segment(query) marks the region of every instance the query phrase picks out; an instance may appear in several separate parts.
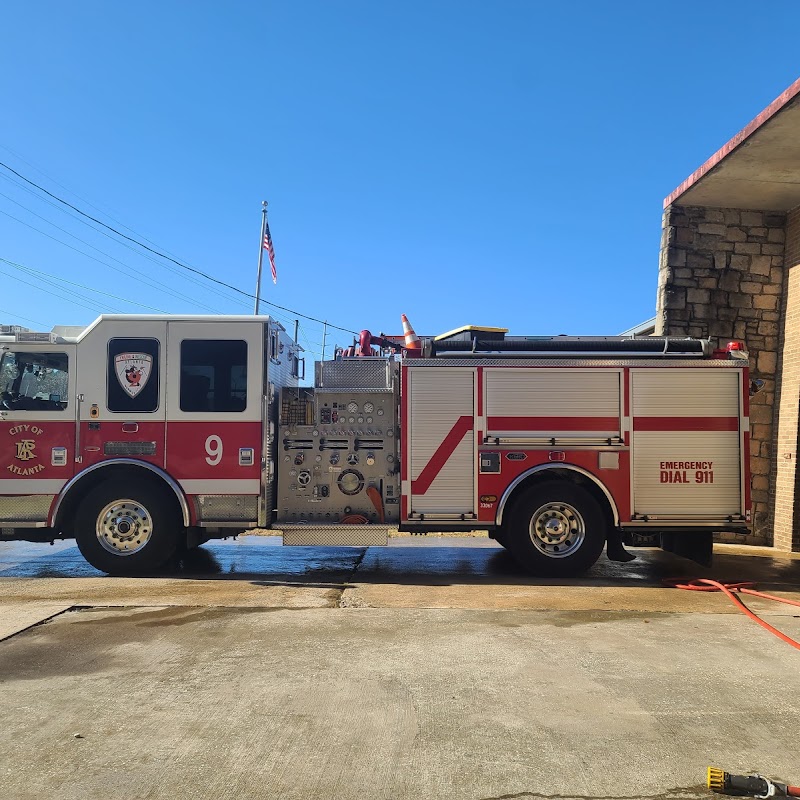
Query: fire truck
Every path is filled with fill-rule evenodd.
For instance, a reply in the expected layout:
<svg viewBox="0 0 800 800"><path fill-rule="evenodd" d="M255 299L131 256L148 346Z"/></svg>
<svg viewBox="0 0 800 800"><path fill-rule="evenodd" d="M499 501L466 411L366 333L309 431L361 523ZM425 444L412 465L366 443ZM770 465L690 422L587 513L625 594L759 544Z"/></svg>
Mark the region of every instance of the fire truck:
<svg viewBox="0 0 800 800"><path fill-rule="evenodd" d="M668 337L509 336L506 329L471 326L420 340L408 326L405 337L361 335L357 345L315 364L313 385L305 385L303 351L278 321L266 316L106 315L84 329L58 327L47 333L8 329L0 338L0 540L50 541L74 537L83 556L97 569L114 574L144 574L173 563L184 549L257 527L280 530L285 546L386 546L391 529L412 532L487 530L530 573L566 577L589 569L604 551L620 561L630 557L622 545L654 545L707 562L714 531L747 531L750 521L748 360L739 342L713 351L708 340Z"/></svg>

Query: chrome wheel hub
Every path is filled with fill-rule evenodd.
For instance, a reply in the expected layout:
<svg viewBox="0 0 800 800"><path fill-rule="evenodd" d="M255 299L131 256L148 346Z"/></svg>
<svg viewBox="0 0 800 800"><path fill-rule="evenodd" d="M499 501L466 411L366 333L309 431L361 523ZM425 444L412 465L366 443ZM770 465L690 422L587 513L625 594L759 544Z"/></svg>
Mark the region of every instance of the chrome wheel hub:
<svg viewBox="0 0 800 800"><path fill-rule="evenodd" d="M583 519L577 510L567 503L552 502L544 505L535 511L531 518L529 533L531 541L536 549L543 554L551 558L564 558L574 553L580 548L584 541L586 533Z"/></svg>
<svg viewBox="0 0 800 800"><path fill-rule="evenodd" d="M134 554L146 546L152 536L152 521L148 510L138 502L127 499L120 499L108 504L98 515L96 526L96 535L102 547L115 555L125 556Z"/></svg>

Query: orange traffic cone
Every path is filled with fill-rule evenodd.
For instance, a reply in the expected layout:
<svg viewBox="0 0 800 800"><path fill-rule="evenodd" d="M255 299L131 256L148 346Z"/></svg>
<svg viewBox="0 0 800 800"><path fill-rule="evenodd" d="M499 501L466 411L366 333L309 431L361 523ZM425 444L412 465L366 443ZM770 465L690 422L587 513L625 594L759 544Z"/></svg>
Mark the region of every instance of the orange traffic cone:
<svg viewBox="0 0 800 800"><path fill-rule="evenodd" d="M419 338L410 324L405 314L401 314L401 318L405 340L405 346L406 350L415 351L421 351L422 346Z"/></svg>

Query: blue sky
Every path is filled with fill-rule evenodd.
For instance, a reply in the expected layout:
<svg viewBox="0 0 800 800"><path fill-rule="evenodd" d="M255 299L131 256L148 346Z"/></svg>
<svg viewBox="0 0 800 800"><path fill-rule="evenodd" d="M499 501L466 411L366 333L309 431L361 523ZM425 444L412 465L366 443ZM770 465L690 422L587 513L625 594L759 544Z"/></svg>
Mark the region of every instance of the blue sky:
<svg viewBox="0 0 800 800"><path fill-rule="evenodd" d="M509 327L515 334L616 333L654 315L662 198L800 75L795 46L800 10L795 2L775 0L765 14L746 2L617 2L298 0L290 2L25 2L10 0L3 5L4 45L0 53L0 160L83 210L249 293L254 290L262 198L267 199L280 281L263 283L264 299L349 329L400 332L399 315L406 312L419 334L436 334L466 323ZM0 261L0 320L45 330L54 324L88 324L101 310L135 312L146 306L177 313L251 313L253 302L119 244L26 190L0 168L0 258L40 272L36 275ZM301 318L301 342L318 357L322 326ZM331 330L326 343L346 343L347 334ZM293 314L277 312L291 331ZM94 256L94 261L48 235Z"/></svg>

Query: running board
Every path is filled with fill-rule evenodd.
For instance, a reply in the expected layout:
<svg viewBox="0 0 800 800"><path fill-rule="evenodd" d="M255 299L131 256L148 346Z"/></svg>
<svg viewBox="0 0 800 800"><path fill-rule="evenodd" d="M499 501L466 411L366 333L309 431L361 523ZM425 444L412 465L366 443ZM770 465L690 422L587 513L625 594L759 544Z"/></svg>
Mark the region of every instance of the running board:
<svg viewBox="0 0 800 800"><path fill-rule="evenodd" d="M283 533L283 546L351 546L355 547L384 546L388 545L388 532L394 526L379 525L304 525L275 523L274 528Z"/></svg>

